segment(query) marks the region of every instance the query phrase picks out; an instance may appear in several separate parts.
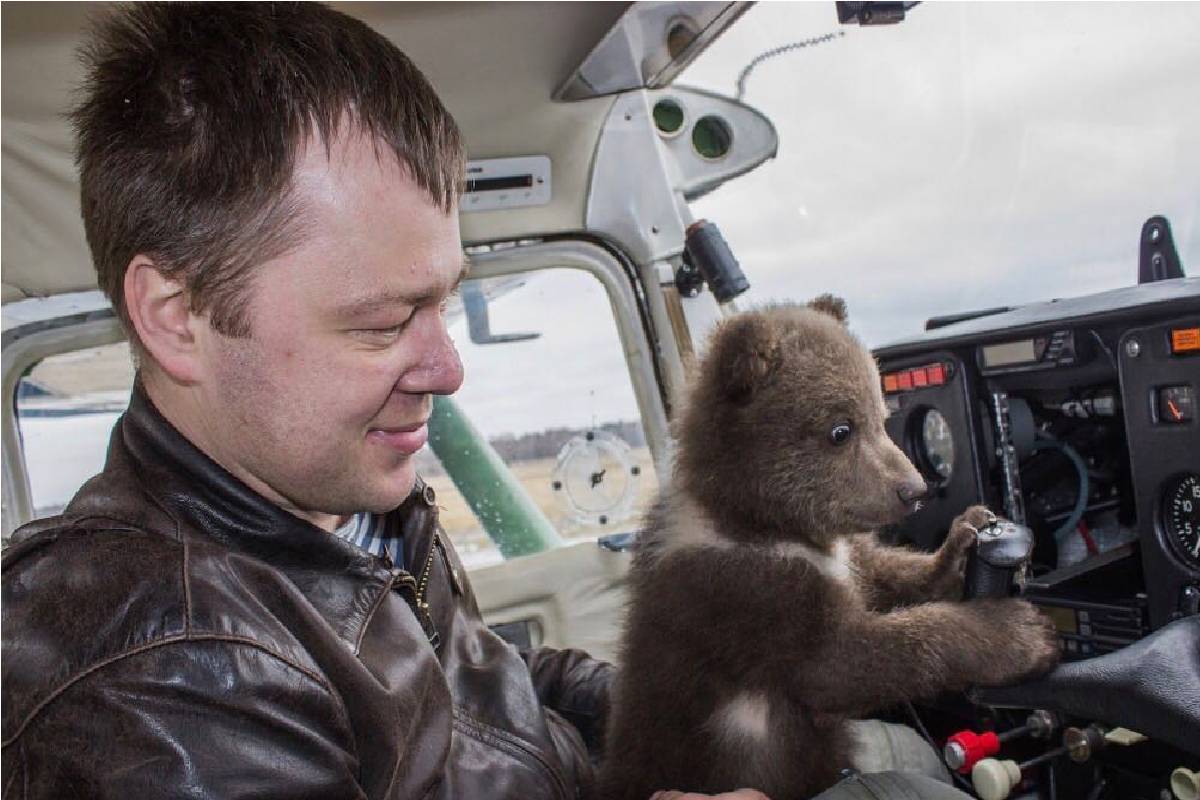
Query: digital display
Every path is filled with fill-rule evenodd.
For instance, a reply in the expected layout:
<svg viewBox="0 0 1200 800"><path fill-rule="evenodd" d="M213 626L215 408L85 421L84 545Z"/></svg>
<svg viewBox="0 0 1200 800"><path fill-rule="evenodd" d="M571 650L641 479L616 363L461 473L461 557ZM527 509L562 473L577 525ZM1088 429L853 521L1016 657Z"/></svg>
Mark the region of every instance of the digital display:
<svg viewBox="0 0 1200 800"><path fill-rule="evenodd" d="M1034 339L1029 339L994 345L986 345L981 348L984 368L991 368L1036 362L1037 358Z"/></svg>
<svg viewBox="0 0 1200 800"><path fill-rule="evenodd" d="M1038 610L1045 616L1049 618L1059 632L1069 634L1078 634L1078 629L1075 611L1072 609L1048 606L1038 606Z"/></svg>
<svg viewBox="0 0 1200 800"><path fill-rule="evenodd" d="M533 187L533 176L529 174L521 175L470 179L466 180L466 192L495 191Z"/></svg>

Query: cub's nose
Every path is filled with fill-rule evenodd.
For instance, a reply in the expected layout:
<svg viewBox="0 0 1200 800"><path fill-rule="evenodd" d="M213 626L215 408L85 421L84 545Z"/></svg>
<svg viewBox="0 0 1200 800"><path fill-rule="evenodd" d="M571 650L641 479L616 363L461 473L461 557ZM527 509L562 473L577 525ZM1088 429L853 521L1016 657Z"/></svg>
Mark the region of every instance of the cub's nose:
<svg viewBox="0 0 1200 800"><path fill-rule="evenodd" d="M929 495L930 488L924 480L919 479L907 480L901 484L897 490L897 495L901 503L913 511L918 510L921 501L927 498Z"/></svg>

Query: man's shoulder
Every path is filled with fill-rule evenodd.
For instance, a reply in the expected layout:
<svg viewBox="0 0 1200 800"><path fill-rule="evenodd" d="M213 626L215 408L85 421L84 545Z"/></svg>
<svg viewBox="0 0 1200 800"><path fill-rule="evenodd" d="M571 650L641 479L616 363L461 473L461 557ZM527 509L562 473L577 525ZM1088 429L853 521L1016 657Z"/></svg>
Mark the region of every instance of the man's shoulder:
<svg viewBox="0 0 1200 800"><path fill-rule="evenodd" d="M15 715L28 714L81 679L129 658L159 647L186 647L223 641L261 649L307 671L316 669L292 633L259 600L271 578L269 567L254 566L258 583L251 589L245 582L222 577L238 567L238 560L218 544L125 525L116 520L69 521L60 518L41 522L14 535L14 543L4 550L2 582L4 713L6 734Z"/></svg>
<svg viewBox="0 0 1200 800"><path fill-rule="evenodd" d="M38 521L18 530L4 550L2 587L6 651L17 647L11 635L36 633L40 641L64 651L68 645L98 645L97 639L120 639L126 646L172 634L182 628L184 599L182 588L184 549L180 540L111 520L71 521L61 517Z"/></svg>

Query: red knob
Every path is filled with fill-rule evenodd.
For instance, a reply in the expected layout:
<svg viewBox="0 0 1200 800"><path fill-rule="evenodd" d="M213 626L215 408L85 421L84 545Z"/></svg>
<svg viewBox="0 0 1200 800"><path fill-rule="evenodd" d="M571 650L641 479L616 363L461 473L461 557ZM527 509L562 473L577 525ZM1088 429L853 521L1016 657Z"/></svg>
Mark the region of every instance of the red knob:
<svg viewBox="0 0 1200 800"><path fill-rule="evenodd" d="M954 734L948 739L944 749L944 757L948 766L963 774L970 773L975 764L984 758L994 755L999 752L1000 742L996 734L990 731L978 734L968 729Z"/></svg>

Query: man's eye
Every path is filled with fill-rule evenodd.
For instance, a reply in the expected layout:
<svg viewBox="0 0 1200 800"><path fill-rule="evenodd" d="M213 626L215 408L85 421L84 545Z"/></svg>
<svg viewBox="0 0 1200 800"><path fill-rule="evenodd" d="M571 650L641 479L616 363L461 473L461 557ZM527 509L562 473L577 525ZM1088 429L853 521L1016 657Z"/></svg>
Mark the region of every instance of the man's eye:
<svg viewBox="0 0 1200 800"><path fill-rule="evenodd" d="M382 328L375 328L357 329L352 332L355 336L373 343L389 343L397 339L404 329L407 323L401 323L393 326Z"/></svg>

